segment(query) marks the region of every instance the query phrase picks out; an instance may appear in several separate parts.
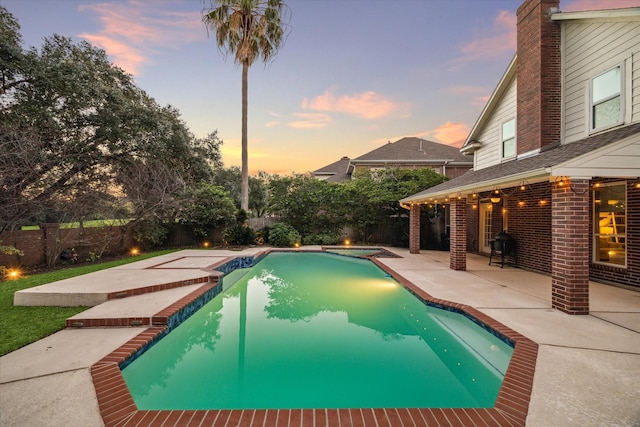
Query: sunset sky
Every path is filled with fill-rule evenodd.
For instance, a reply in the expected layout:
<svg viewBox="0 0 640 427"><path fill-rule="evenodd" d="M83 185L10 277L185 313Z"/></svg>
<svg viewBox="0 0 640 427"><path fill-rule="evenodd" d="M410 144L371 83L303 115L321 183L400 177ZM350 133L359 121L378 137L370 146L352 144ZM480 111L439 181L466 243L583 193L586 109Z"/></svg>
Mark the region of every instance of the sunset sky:
<svg viewBox="0 0 640 427"><path fill-rule="evenodd" d="M290 32L283 48L270 64L256 62L249 71L249 173L260 170L281 175L315 170L346 156L354 158L404 136L415 136L460 147L516 51L515 13L522 0L285 0L290 13ZM0 0L19 22L25 47L41 47L42 38L57 34L88 41L106 51L113 62L134 76L135 82L162 105L170 104L178 108L191 131L199 138L215 130L224 142L222 149L225 166L240 165L241 113L241 69L235 65L232 56L223 57L201 22L202 10L211 4L200 0L145 0L111 1L75 0ZM640 6L640 0L561 0L560 9L564 11Z"/></svg>

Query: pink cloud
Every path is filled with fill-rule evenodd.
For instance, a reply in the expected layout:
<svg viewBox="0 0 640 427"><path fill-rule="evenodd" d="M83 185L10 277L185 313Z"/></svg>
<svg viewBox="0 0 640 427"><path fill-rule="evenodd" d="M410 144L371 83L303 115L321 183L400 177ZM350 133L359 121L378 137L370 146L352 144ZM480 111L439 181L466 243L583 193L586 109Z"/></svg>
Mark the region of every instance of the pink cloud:
<svg viewBox="0 0 640 427"><path fill-rule="evenodd" d="M516 13L504 10L499 12L493 21L491 28L478 31L471 41L459 47L460 55L452 62L454 66L483 59L490 59L502 56L507 53L515 53L517 45ZM565 12L638 7L640 6L640 0L573 0L560 3L560 9Z"/></svg>
<svg viewBox="0 0 640 427"><path fill-rule="evenodd" d="M453 123L449 121L439 126L433 130L433 134L436 139L443 144L460 147L468 135L469 129L467 125L462 123Z"/></svg>
<svg viewBox="0 0 640 427"><path fill-rule="evenodd" d="M315 113L295 113L294 115L302 120L295 120L288 123L287 126L293 128L300 129L319 128L323 128L327 126L331 122L331 118L327 114Z"/></svg>
<svg viewBox="0 0 640 427"><path fill-rule="evenodd" d="M470 105L480 107L484 106L490 97L486 88L478 86L464 85L455 85L447 88L446 93L450 95L461 96L471 99Z"/></svg>
<svg viewBox="0 0 640 427"><path fill-rule="evenodd" d="M481 96L478 96L473 98L470 104L470 105L480 107L482 107L486 105L490 98L490 95L485 95Z"/></svg>
<svg viewBox="0 0 640 427"><path fill-rule="evenodd" d="M310 109L319 111L336 112L347 114L369 120L398 115L406 115L407 106L387 98L373 91L350 95L336 96L328 89L325 93L311 100L304 99L302 105L303 109Z"/></svg>
<svg viewBox="0 0 640 427"><path fill-rule="evenodd" d="M138 49L120 41L106 36L83 33L79 35L81 37L85 39L95 46L105 50L114 60L115 65L116 65L132 75L138 74L141 67L146 61L146 59Z"/></svg>
<svg viewBox="0 0 640 427"><path fill-rule="evenodd" d="M126 2L100 3L80 5L79 10L94 13L102 26L96 33L84 33L79 36L102 48L111 56L115 64L134 75L140 74L143 64L149 61L149 57L157 50L168 47L177 48L186 42L202 39L206 36L201 23L201 17L199 12L192 12L186 13L169 10L169 8L179 3L168 1L155 1L152 8L148 2L133 0Z"/></svg>
<svg viewBox="0 0 640 427"><path fill-rule="evenodd" d="M447 88L447 92L454 95L472 95L481 93L486 92L486 89L483 87L468 85L455 85Z"/></svg>
<svg viewBox="0 0 640 427"><path fill-rule="evenodd" d="M489 59L501 56L509 52L515 52L517 44L516 18L515 13L503 10L498 13L491 28L483 33L475 36L473 40L459 47L460 55L454 63L465 63L475 61L481 59Z"/></svg>
<svg viewBox="0 0 640 427"><path fill-rule="evenodd" d="M640 7L640 0L573 0L565 3L561 2L560 7L561 11L565 12L610 9L636 7Z"/></svg>

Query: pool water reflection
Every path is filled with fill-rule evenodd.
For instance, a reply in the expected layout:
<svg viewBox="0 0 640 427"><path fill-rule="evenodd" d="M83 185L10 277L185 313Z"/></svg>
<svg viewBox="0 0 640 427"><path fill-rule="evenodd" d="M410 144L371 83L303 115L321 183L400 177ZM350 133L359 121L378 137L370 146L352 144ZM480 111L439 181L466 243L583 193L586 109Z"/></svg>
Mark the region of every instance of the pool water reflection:
<svg viewBox="0 0 640 427"><path fill-rule="evenodd" d="M270 253L230 288L225 290L125 368L122 372L139 409L346 408L369 407L492 407L495 401L513 350L512 346L482 328L462 314L427 306L369 260L324 253Z"/></svg>

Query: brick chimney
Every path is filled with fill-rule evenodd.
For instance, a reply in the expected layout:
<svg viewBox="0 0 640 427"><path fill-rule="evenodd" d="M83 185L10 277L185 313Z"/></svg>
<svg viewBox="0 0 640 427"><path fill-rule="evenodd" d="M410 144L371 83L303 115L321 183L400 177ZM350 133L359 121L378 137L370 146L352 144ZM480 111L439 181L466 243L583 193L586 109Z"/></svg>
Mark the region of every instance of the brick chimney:
<svg viewBox="0 0 640 427"><path fill-rule="evenodd" d="M560 27L559 23L551 21L550 15L552 8L559 8L560 0L525 0L517 11L517 153L521 154L529 152L560 140L561 134L561 74Z"/></svg>

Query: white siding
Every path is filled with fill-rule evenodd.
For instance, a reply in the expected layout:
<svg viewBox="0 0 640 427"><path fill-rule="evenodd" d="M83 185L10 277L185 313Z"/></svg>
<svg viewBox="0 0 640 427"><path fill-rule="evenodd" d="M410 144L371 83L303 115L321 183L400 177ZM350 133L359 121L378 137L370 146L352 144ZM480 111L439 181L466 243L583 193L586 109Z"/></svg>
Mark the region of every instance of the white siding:
<svg viewBox="0 0 640 427"><path fill-rule="evenodd" d="M633 135L598 150L596 150L553 167L551 174L558 176L580 176L584 177L605 176L638 176L640 173L640 135Z"/></svg>
<svg viewBox="0 0 640 427"><path fill-rule="evenodd" d="M589 126L589 88L590 80L597 75L617 65L623 65L626 73L632 70L632 74L625 79L626 102L625 109L631 109L625 116L635 122L640 120L640 21L623 22L565 21L563 25L563 59L564 79L563 83L564 113L563 125L565 142L572 142L588 136Z"/></svg>
<svg viewBox="0 0 640 427"><path fill-rule="evenodd" d="M632 87L631 100L631 122L640 122L640 51L636 50L633 54L633 58L631 67L631 83Z"/></svg>
<svg viewBox="0 0 640 427"><path fill-rule="evenodd" d="M500 129L503 122L516 117L516 79L514 78L508 83L508 87L490 117L486 124L479 134L477 139L482 143L482 147L476 151L474 164L476 169L482 169L497 164L501 162L501 133Z"/></svg>

